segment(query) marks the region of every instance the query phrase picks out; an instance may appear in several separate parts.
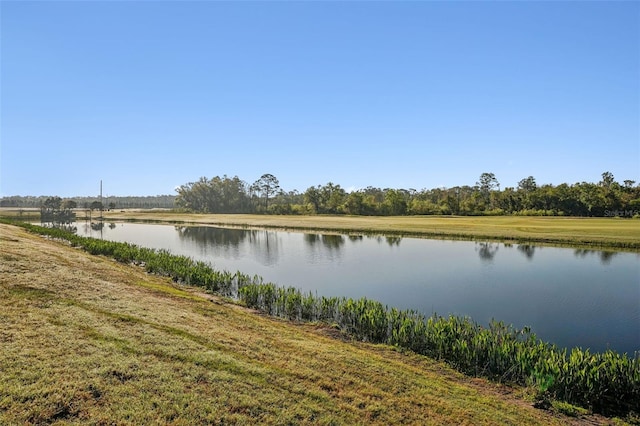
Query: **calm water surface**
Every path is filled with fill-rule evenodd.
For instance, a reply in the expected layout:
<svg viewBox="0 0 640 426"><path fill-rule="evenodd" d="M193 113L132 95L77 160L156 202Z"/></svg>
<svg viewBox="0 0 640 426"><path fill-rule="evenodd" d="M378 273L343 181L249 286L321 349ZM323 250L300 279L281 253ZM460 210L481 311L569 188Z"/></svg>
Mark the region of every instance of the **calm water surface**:
<svg viewBox="0 0 640 426"><path fill-rule="evenodd" d="M567 347L579 346L596 352L609 348L630 354L640 350L640 253L606 252L516 244L486 243L408 238L357 236L258 230L248 230L195 226L191 227L127 223L107 224L99 231L88 224L77 222L78 234L118 241L125 241L148 247L169 249L173 252L209 262L216 268L261 275L265 280L327 296L366 297L400 309L414 309L429 314L468 316L481 323L487 323L493 318L521 327L530 325L539 338Z"/></svg>

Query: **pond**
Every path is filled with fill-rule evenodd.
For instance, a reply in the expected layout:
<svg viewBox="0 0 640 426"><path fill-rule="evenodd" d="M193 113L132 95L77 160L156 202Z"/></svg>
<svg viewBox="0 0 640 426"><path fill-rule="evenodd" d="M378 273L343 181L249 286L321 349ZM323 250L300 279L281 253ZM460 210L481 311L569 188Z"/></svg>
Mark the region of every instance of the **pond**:
<svg viewBox="0 0 640 426"><path fill-rule="evenodd" d="M172 253L185 255L211 263L217 269L261 275L265 281L298 288L325 296L366 297L400 309L413 309L429 314L468 316L483 325L493 318L518 327L530 326L539 338L562 347L579 347L602 351L609 348L625 354L640 350L640 254L516 244L355 235L336 235L266 230L250 230L203 226L177 226L150 224L116 223L99 226L79 222L75 225L79 235L129 242L148 247L169 249Z"/></svg>

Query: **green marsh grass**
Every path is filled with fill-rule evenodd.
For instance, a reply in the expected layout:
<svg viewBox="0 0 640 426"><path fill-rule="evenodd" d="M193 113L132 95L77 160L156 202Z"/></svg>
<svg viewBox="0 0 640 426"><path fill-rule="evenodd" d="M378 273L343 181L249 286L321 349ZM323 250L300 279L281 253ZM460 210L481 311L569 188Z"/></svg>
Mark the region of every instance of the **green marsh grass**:
<svg viewBox="0 0 640 426"><path fill-rule="evenodd" d="M599 354L575 347L569 351L541 341L528 328L518 329L494 320L485 328L468 318L432 316L428 317L416 311L390 309L379 302L363 298L359 299L318 297L292 288L285 289L272 284L243 286L240 290L240 299L248 306L280 317L306 321L319 321L335 324L354 338L368 342L389 344L444 361L465 374L489 378L498 381L532 386L539 390L539 397L555 399L582 406L604 414L625 414L640 411L640 353L631 357L609 350Z"/></svg>

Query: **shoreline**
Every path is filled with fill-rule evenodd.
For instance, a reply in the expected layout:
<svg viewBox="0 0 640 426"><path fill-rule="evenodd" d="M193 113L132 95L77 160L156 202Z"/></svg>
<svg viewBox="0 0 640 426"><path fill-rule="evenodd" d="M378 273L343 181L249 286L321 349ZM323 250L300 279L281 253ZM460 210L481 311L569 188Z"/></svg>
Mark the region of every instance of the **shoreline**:
<svg viewBox="0 0 640 426"><path fill-rule="evenodd" d="M617 251L640 252L640 227L633 219L623 220L596 218L540 217L473 217L413 216L390 217L326 216L293 216L225 215L135 211L131 212L106 212L103 220L139 223L150 223L195 226L215 226L245 229L267 229L300 232L325 232L347 234L379 235L403 237L473 241L489 241L522 244L526 243L572 248L607 249Z"/></svg>

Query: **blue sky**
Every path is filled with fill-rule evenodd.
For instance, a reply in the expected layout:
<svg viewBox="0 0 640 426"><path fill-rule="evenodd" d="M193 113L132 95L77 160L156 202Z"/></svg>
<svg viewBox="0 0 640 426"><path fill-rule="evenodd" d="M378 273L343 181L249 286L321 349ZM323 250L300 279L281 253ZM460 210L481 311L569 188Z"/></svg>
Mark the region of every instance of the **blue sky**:
<svg viewBox="0 0 640 426"><path fill-rule="evenodd" d="M310 186L332 182L348 189L370 186L415 189L474 184L482 172L494 172L502 187L515 186L520 179L533 175L539 184L587 181L598 182L603 171L611 171L618 180L640 180L640 2L330 2L40 1L1 1L1 68L0 195L96 195L103 179L105 195L173 194L176 186L207 176L236 175L250 183L266 172L277 176L283 189L303 191Z"/></svg>

